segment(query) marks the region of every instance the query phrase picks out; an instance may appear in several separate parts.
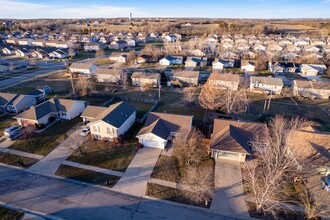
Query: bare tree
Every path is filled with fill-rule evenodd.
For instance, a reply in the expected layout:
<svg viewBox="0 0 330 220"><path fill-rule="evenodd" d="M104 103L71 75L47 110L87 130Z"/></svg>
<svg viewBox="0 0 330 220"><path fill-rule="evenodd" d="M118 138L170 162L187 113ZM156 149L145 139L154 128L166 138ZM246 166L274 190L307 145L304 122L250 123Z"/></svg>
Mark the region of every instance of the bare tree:
<svg viewBox="0 0 330 220"><path fill-rule="evenodd" d="M246 173L246 182L255 202L255 206L258 213L270 213L276 216L277 211L292 211L292 207L287 203L289 202L285 196L283 196L283 186L284 186L294 179L297 174L298 164L293 158L289 147L293 131L300 129L304 125L304 121L298 118L292 119L286 119L282 116L275 116L270 123L268 127L265 125L264 133L258 137L251 143L252 149L255 153L256 158L251 161L247 161L244 165Z"/></svg>
<svg viewBox="0 0 330 220"><path fill-rule="evenodd" d="M68 55L72 58L74 58L72 57L76 55L74 54L76 54L74 49L73 48L69 48L68 53Z"/></svg>
<svg viewBox="0 0 330 220"><path fill-rule="evenodd" d="M123 89L127 89L126 88L128 84L128 76L126 72L122 70L117 67L115 67L116 70L120 76L121 84L123 87Z"/></svg>
<svg viewBox="0 0 330 220"><path fill-rule="evenodd" d="M127 64L131 65L135 63L136 59L136 57L135 50L131 50L128 55L127 58Z"/></svg>
<svg viewBox="0 0 330 220"><path fill-rule="evenodd" d="M160 50L156 45L152 44L147 44L141 51L142 54L145 54L150 56L152 60L153 60L157 61L159 58L161 54L161 51Z"/></svg>
<svg viewBox="0 0 330 220"><path fill-rule="evenodd" d="M183 91L184 97L186 101L189 106L190 110L191 110L191 109L194 104L196 100L196 90L198 90L194 87L187 87L183 89Z"/></svg>
<svg viewBox="0 0 330 220"><path fill-rule="evenodd" d="M81 96L85 96L89 93L87 92L93 90L93 84L89 78L85 77L79 77L77 81L76 80L75 88L80 92Z"/></svg>
<svg viewBox="0 0 330 220"><path fill-rule="evenodd" d="M230 90L226 90L221 92L221 97L222 97L219 101L218 105L219 109L220 110L224 112L228 115L233 114L245 113L247 111L249 103L249 99L248 98L245 90L234 91Z"/></svg>
<svg viewBox="0 0 330 220"><path fill-rule="evenodd" d="M215 87L208 84L206 84L203 88L199 96L199 104L205 109L211 110L212 111L217 110L219 106L219 102L222 97L221 96L221 91L220 89Z"/></svg>
<svg viewBox="0 0 330 220"><path fill-rule="evenodd" d="M100 49L95 52L95 57L98 59L102 59L105 55L105 51L102 49Z"/></svg>
<svg viewBox="0 0 330 220"><path fill-rule="evenodd" d="M213 179L214 173L213 175L212 169L192 167L189 167L187 170L182 182L184 196L189 200L193 202L200 203L205 202L205 206L207 206L214 193L213 190L214 186Z"/></svg>
<svg viewBox="0 0 330 220"><path fill-rule="evenodd" d="M181 129L178 133L178 135L174 138L173 143L174 155L182 166L187 165L196 166L200 164L200 162L208 156L205 152L205 148L201 145L203 136L201 132L194 128L189 132L188 131Z"/></svg>

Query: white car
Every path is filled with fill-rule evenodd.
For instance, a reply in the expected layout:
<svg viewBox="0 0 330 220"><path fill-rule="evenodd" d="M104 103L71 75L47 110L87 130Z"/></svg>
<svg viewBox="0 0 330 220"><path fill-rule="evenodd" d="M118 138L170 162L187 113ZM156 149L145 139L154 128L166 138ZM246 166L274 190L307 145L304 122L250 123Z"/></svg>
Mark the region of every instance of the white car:
<svg viewBox="0 0 330 220"><path fill-rule="evenodd" d="M90 132L90 128L88 127L84 127L86 128L83 128L81 132L81 136L87 136Z"/></svg>
<svg viewBox="0 0 330 220"><path fill-rule="evenodd" d="M12 126L8 128L4 131L4 135L8 137L13 133L16 131L17 131L21 128L18 126Z"/></svg>

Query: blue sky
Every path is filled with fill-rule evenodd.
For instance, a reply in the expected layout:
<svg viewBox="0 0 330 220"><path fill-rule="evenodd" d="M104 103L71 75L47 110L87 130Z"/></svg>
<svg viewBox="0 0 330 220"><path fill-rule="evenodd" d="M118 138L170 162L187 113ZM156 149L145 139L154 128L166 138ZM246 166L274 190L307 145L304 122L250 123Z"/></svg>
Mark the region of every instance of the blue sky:
<svg viewBox="0 0 330 220"><path fill-rule="evenodd" d="M78 1L68 0L0 0L0 18L71 18L106 17L127 17L128 13L132 12L134 17L199 17L222 18L330 18L330 0L165 0L108 0L82 0Z"/></svg>

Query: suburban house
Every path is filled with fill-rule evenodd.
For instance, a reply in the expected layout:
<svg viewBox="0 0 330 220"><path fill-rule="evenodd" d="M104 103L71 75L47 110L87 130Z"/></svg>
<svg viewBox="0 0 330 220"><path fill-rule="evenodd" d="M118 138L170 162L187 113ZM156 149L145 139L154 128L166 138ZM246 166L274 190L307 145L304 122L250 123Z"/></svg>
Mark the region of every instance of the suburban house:
<svg viewBox="0 0 330 220"><path fill-rule="evenodd" d="M215 70L222 70L226 68L234 68L234 62L235 64L234 60L230 60L216 59L212 64L212 68Z"/></svg>
<svg viewBox="0 0 330 220"><path fill-rule="evenodd" d="M285 69L281 64L276 62L276 63L269 62L269 65L268 66L270 71L275 74L282 73L284 73Z"/></svg>
<svg viewBox="0 0 330 220"><path fill-rule="evenodd" d="M158 86L160 82L160 73L156 73L138 72L134 72L131 77L132 81L132 85L135 86L145 86L158 87Z"/></svg>
<svg viewBox="0 0 330 220"><path fill-rule="evenodd" d="M148 147L164 149L169 141L170 141L177 135L179 131L184 131L189 132L192 127L193 116L189 116L172 114L161 113L155 112L150 112L147 118L144 126L138 133L136 137L139 139L139 143L145 147Z"/></svg>
<svg viewBox="0 0 330 220"><path fill-rule="evenodd" d="M197 67L202 66L200 67L206 66L207 60L207 58L205 57L187 57L187 60L185 62L185 67Z"/></svg>
<svg viewBox="0 0 330 220"><path fill-rule="evenodd" d="M282 89L284 85L283 82L282 78L278 78L257 76L250 76L250 91L261 91L272 94L281 94Z"/></svg>
<svg viewBox="0 0 330 220"><path fill-rule="evenodd" d="M152 57L148 55L144 54L140 55L136 58L136 63L139 64L147 63L151 61Z"/></svg>
<svg viewBox="0 0 330 220"><path fill-rule="evenodd" d="M0 93L0 113L2 113L7 112L7 108L6 108L8 104L12 102L15 98L19 96L18 94L6 93Z"/></svg>
<svg viewBox="0 0 330 220"><path fill-rule="evenodd" d="M243 70L245 72L254 72L255 70L255 62L246 60L242 60L241 63L241 70Z"/></svg>
<svg viewBox="0 0 330 220"><path fill-rule="evenodd" d="M200 72L198 71L174 71L172 77L172 81L177 81L183 84L195 86L198 86L199 80L199 76Z"/></svg>
<svg viewBox="0 0 330 220"><path fill-rule="evenodd" d="M57 59L61 59L69 57L68 50L69 49L57 49L55 50L54 50L48 54L49 58Z"/></svg>
<svg viewBox="0 0 330 220"><path fill-rule="evenodd" d="M136 117L136 112L137 108L132 106L127 103L122 101L115 104L113 104L108 107L88 106L82 114L83 121L89 125L91 130L91 135L96 139L112 140L119 137L127 132L130 127L132 126L135 121Z"/></svg>
<svg viewBox="0 0 330 220"><path fill-rule="evenodd" d="M252 154L252 143L262 141L256 138L262 138L264 127L264 125L260 123L254 123L234 121L230 120L218 119L214 119L213 131L211 135L210 143L211 157L215 159L219 158L244 162L247 156Z"/></svg>
<svg viewBox="0 0 330 220"><path fill-rule="evenodd" d="M329 99L330 97L330 82L328 81L316 81L298 80L294 80L293 83L293 95L298 96L325 99Z"/></svg>
<svg viewBox="0 0 330 220"><path fill-rule="evenodd" d="M208 84L211 85L221 88L230 90L234 90L236 91L238 90L238 86L240 82L241 78L239 75L230 74L226 74L212 73L208 79Z"/></svg>
<svg viewBox="0 0 330 220"><path fill-rule="evenodd" d="M128 46L126 41L119 40L117 41L112 41L110 44L109 49L121 50L127 47Z"/></svg>
<svg viewBox="0 0 330 220"><path fill-rule="evenodd" d="M32 46L32 39L24 38L20 39L17 40L19 46L20 45Z"/></svg>
<svg viewBox="0 0 330 220"><path fill-rule="evenodd" d="M97 42L87 42L89 43L85 43L84 46L84 51L90 52L91 51L97 51L101 49L102 47L100 46L102 45Z"/></svg>
<svg viewBox="0 0 330 220"><path fill-rule="evenodd" d="M113 52L110 56L109 58L112 62L113 61L124 63L127 61L128 53L120 52Z"/></svg>
<svg viewBox="0 0 330 220"><path fill-rule="evenodd" d="M98 82L114 83L118 83L121 79L121 77L120 72L112 68L108 68L98 67L95 72L96 78Z"/></svg>
<svg viewBox="0 0 330 220"><path fill-rule="evenodd" d="M183 57L179 56L167 56L159 60L159 64L163 66L173 65L177 64L179 65L183 63Z"/></svg>
<svg viewBox="0 0 330 220"><path fill-rule="evenodd" d="M84 111L85 107L85 101L78 100L74 100L60 99L56 97L48 100L21 113L12 118L16 118L19 124L25 127L33 125L45 125L51 122L51 118L60 119L71 120L79 115Z"/></svg>
<svg viewBox="0 0 330 220"><path fill-rule="evenodd" d="M327 70L327 67L325 65L309 64L301 64L300 66L300 70L302 74L302 75L309 76L316 76L320 74L324 74Z"/></svg>
<svg viewBox="0 0 330 220"><path fill-rule="evenodd" d="M69 68L69 69L71 73L77 73L85 75L94 75L97 68L97 66L92 63L82 62L73 62Z"/></svg>

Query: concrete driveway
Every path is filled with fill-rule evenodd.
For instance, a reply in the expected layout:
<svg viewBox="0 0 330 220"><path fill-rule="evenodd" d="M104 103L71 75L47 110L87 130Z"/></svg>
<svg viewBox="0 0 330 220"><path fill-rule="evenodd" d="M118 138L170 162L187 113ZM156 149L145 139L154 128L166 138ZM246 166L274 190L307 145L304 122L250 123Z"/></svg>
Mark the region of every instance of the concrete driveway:
<svg viewBox="0 0 330 220"><path fill-rule="evenodd" d="M221 159L217 159L215 167L215 194L213 200L211 204L211 209L216 210L221 213L229 215L236 215L244 217L249 217L248 209L245 203L245 200L243 192L243 188L241 168L240 162L236 161Z"/></svg>
<svg viewBox="0 0 330 220"><path fill-rule="evenodd" d="M147 183L149 179L155 165L162 150L154 148L149 148L145 148L139 149L126 171L120 180L116 184L112 189L117 191L137 196L144 196L145 194Z"/></svg>

